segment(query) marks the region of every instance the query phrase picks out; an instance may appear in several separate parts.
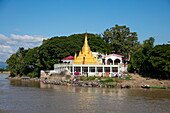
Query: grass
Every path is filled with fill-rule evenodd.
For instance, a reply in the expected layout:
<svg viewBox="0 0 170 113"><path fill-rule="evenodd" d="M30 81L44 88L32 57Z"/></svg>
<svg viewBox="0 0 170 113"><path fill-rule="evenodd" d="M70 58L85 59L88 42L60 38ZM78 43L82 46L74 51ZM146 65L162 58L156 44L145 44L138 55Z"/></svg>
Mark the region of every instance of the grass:
<svg viewBox="0 0 170 113"><path fill-rule="evenodd" d="M166 87L164 86L150 86L150 88L155 88L162 89L166 89Z"/></svg>
<svg viewBox="0 0 170 113"><path fill-rule="evenodd" d="M81 82L82 81L98 81L105 86L112 86L110 87L115 86L118 84L116 83L120 83L127 80L127 81L131 80L135 80L131 78L133 77L131 75L127 75L127 76L122 77L124 78L120 78L114 77L115 78L109 77L93 77L95 76L85 77L84 76L80 77Z"/></svg>

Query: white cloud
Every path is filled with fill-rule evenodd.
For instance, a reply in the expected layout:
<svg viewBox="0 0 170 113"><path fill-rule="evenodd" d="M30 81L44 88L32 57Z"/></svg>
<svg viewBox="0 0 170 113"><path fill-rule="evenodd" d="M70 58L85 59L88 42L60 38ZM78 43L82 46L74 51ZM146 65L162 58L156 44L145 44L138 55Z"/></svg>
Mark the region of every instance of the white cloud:
<svg viewBox="0 0 170 113"><path fill-rule="evenodd" d="M4 40L8 39L5 35L1 34L0 35L0 39Z"/></svg>
<svg viewBox="0 0 170 113"><path fill-rule="evenodd" d="M30 41L34 42L37 41L35 42L40 41L41 41L45 38L41 36L37 36L23 35L19 35L11 34L11 38L13 39L26 41Z"/></svg>
<svg viewBox="0 0 170 113"><path fill-rule="evenodd" d="M48 39L43 36L39 36L23 35L19 35L11 34L10 37L8 37L2 34L0 34L0 61L4 61L8 58L9 58L11 54L16 52L17 51L19 47L24 47L25 49L32 48L39 46L42 44L43 39Z"/></svg>
<svg viewBox="0 0 170 113"><path fill-rule="evenodd" d="M4 45L0 45L0 49L5 48L6 49L10 49L10 46Z"/></svg>

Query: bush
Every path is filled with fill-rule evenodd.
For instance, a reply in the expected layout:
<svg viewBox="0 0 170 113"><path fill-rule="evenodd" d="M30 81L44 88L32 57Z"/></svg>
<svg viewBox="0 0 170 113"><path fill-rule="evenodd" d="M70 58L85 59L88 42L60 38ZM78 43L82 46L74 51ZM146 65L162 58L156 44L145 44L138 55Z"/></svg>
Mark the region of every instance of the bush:
<svg viewBox="0 0 170 113"><path fill-rule="evenodd" d="M36 72L31 72L33 73L28 73L27 76L32 78L37 77L38 73Z"/></svg>
<svg viewBox="0 0 170 113"><path fill-rule="evenodd" d="M115 81L111 78L108 78L104 80L101 80L101 82L111 82Z"/></svg>

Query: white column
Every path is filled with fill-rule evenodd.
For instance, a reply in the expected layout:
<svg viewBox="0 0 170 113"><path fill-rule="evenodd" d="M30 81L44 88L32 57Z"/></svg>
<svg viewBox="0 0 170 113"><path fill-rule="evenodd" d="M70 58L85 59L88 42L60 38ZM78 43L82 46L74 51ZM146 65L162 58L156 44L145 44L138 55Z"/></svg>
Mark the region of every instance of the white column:
<svg viewBox="0 0 170 113"><path fill-rule="evenodd" d="M112 67L110 67L110 73L112 73Z"/></svg>
<svg viewBox="0 0 170 113"><path fill-rule="evenodd" d="M89 65L88 67L88 77L89 75Z"/></svg>
<svg viewBox="0 0 170 113"><path fill-rule="evenodd" d="M83 75L82 70L82 64L81 67L81 75Z"/></svg>
<svg viewBox="0 0 170 113"><path fill-rule="evenodd" d="M72 73L74 76L74 66L72 66Z"/></svg>
<svg viewBox="0 0 170 113"><path fill-rule="evenodd" d="M95 66L95 75L97 72L97 66Z"/></svg>
<svg viewBox="0 0 170 113"><path fill-rule="evenodd" d="M104 74L105 70L104 69L104 65L103 68L103 76L106 76Z"/></svg>
<svg viewBox="0 0 170 113"><path fill-rule="evenodd" d="M120 71L120 64L118 62L118 74Z"/></svg>
<svg viewBox="0 0 170 113"><path fill-rule="evenodd" d="M59 73L59 70L57 66L57 73Z"/></svg>

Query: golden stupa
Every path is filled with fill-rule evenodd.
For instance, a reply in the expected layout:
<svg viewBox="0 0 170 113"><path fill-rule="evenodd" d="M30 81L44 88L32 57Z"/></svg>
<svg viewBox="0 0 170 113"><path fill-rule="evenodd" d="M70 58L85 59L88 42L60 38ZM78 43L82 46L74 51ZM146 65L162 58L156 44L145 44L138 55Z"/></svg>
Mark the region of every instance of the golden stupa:
<svg viewBox="0 0 170 113"><path fill-rule="evenodd" d="M75 53L73 64L96 64L94 65L99 64L100 64L102 63L98 61L98 57L96 55L96 58L94 57L91 50L90 49L89 44L88 46L87 36L87 32L85 35L85 39L84 44L82 48L82 51L80 51L78 57Z"/></svg>

